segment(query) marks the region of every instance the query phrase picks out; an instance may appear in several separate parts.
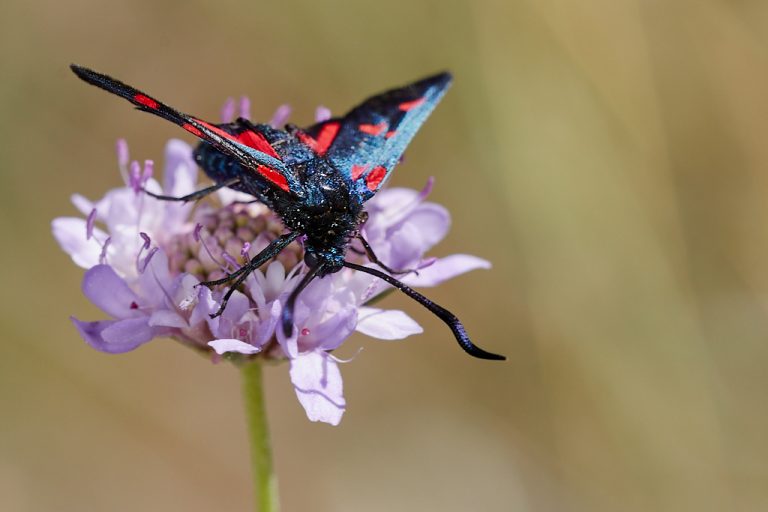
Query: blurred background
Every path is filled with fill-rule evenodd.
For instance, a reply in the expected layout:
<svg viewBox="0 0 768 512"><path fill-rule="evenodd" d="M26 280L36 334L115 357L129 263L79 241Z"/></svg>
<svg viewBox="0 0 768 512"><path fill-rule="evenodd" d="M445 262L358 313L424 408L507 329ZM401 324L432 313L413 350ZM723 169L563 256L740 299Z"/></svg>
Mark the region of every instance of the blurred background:
<svg viewBox="0 0 768 512"><path fill-rule="evenodd" d="M68 199L75 191L94 199L120 183L113 148L117 137L128 138L133 158L161 160L166 139L184 134L76 80L66 66L73 61L122 78L186 111L215 120L226 96L250 94L255 119L268 120L277 104L291 102L297 124L308 124L319 102L340 113L368 95L445 68L455 73L455 85L414 142L390 184L420 189L430 175L438 177L432 199L451 209L453 230L433 254L472 253L493 261L494 269L467 274L428 293L459 314L480 346L510 357L502 364L471 359L458 349L445 326L409 300L392 294L383 305L406 310L425 326L426 334L393 344L353 336L339 355L366 350L343 370L348 409L340 427L309 423L294 395L285 366L267 368L268 403L284 511L711 511L768 509L768 342L768 51L768 3L756 0L623 0L340 1L32 2L4 1L0 30L0 224L2 234L0 323L0 511L250 510L252 500L238 373L228 365L215 366L171 341L158 341L119 357L95 352L82 342L67 317L102 318L79 292L82 273L58 247L49 232L52 217L77 214Z"/></svg>

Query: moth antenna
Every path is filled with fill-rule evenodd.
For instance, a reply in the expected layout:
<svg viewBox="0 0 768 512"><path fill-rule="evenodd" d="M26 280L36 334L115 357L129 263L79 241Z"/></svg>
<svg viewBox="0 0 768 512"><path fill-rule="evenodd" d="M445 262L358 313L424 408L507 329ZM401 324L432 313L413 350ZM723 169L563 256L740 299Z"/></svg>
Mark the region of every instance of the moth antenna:
<svg viewBox="0 0 768 512"><path fill-rule="evenodd" d="M348 268L370 274L383 280L395 287L422 305L448 325L462 349L470 355L477 358L491 360L506 360L506 356L490 353L478 347L472 343L463 325L457 317L452 313L414 290L400 281L387 274L375 269L366 267L345 261L344 260L343 265Z"/></svg>
<svg viewBox="0 0 768 512"><path fill-rule="evenodd" d="M283 332L286 337L290 337L293 330L293 314L296 300L301 291L315 278L322 269L324 265L322 263L309 268L309 272L305 275L296 287L292 291L281 313L281 320Z"/></svg>

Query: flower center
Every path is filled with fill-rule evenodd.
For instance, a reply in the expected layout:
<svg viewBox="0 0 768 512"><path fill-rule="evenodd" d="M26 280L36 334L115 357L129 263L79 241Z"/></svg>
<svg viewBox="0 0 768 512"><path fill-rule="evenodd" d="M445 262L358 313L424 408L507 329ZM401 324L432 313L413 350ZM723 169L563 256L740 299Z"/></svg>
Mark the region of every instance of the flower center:
<svg viewBox="0 0 768 512"><path fill-rule="evenodd" d="M186 272L203 281L220 279L228 273L236 270L276 238L283 233L285 228L278 217L266 208L237 204L233 204L219 209L203 205L197 209L193 219L197 224L195 231L174 236L168 243L169 264L171 272L175 274ZM274 258L281 263L287 273L303 259L303 247L297 242L293 242Z"/></svg>

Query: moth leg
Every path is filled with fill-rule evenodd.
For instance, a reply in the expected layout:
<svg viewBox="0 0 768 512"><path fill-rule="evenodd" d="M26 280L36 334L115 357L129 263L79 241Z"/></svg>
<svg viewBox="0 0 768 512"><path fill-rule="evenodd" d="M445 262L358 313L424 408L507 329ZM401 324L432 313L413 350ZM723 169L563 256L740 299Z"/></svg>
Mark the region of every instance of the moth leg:
<svg viewBox="0 0 768 512"><path fill-rule="evenodd" d="M250 273L257 269L264 263L278 254L288 245L296 239L301 234L295 232L282 235L273 241L246 264L236 271L221 279L210 281L201 282L198 286L202 285L210 288L217 285L234 281L224 296L217 312L208 316L215 318L222 314L229 300L234 292L246 279Z"/></svg>
<svg viewBox="0 0 768 512"><path fill-rule="evenodd" d="M418 271L414 269L408 269L398 270L392 269L379 260L371 247L362 235L358 233L356 237L362 243L365 253L371 262L377 265L386 271L391 274L398 275L413 273L418 276ZM359 252L353 249L351 249L355 252Z"/></svg>
<svg viewBox="0 0 768 512"><path fill-rule="evenodd" d="M323 264L319 264L312 267L310 267L308 272L291 292L287 301L281 313L281 321L283 332L286 337L290 337L292 335L293 327L293 313L295 308L295 304L298 296L301 292L323 269Z"/></svg>
<svg viewBox="0 0 768 512"><path fill-rule="evenodd" d="M460 320L451 312L440 306L393 277L375 269L344 261L343 265L348 268L366 273L379 278L398 289L422 305L448 325L457 341L465 352L476 358L492 360L506 360L504 356L488 352L473 344Z"/></svg>
<svg viewBox="0 0 768 512"><path fill-rule="evenodd" d="M232 178L232 179L216 184L180 197L170 196L153 193L145 189L142 190L148 195L157 199L167 201L179 201L183 202L196 201L203 198L220 189L226 187L230 187L239 183L241 179L237 178Z"/></svg>

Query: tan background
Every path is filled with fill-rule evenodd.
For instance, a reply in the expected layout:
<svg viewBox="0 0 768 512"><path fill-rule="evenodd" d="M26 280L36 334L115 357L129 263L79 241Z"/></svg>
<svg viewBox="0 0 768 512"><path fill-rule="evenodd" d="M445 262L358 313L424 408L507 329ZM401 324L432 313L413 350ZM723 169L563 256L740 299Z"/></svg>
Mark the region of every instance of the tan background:
<svg viewBox="0 0 768 512"><path fill-rule="evenodd" d="M119 183L112 147L117 136L128 137L134 157L160 159L163 142L180 131L78 82L66 67L72 61L114 74L189 112L216 119L224 97L248 92L253 98L255 117L266 120L278 103L292 102L298 123L306 124L320 101L339 113L366 95L447 67L456 74L455 86L416 140L392 184L419 188L430 174L438 177L433 197L454 214L453 232L434 254L468 251L494 261L493 271L470 273L428 294L458 312L480 345L510 356L504 365L472 360L459 351L445 327L405 298L391 296L385 304L405 309L425 325L426 335L391 345L353 336L341 354L367 349L343 370L349 409L339 429L307 422L289 384L286 366L268 369L268 398L284 511L755 511L768 509L768 308L768 51L768 3L760 0L427 1L123 2L4 1L0 18L0 269L0 511L238 511L250 509L251 498L238 380L233 368L212 365L169 341L156 342L124 356L107 356L85 347L66 317L99 318L78 291L81 275L50 237L51 218L75 213L67 198L76 191L93 198Z"/></svg>

